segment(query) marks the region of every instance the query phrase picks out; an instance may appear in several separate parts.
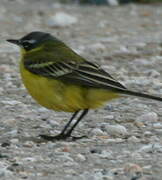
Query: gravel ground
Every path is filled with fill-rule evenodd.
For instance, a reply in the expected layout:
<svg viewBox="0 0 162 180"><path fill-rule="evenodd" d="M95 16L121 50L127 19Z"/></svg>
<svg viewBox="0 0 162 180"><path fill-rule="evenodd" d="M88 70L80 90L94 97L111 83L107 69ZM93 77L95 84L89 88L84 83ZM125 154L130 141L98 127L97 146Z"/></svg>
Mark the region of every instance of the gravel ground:
<svg viewBox="0 0 162 180"><path fill-rule="evenodd" d="M138 5L132 4L123 6L109 7L84 6L80 7L71 5L67 6L58 4L51 1L0 0L0 34L1 38L0 45L0 130L0 179L4 179L55 180L162 180L162 174L162 103L150 100L141 99L133 97L122 98L111 102L101 109L96 110L92 110L76 129L74 135L88 135L88 138L75 141L43 142L39 142L38 134L57 134L64 126L71 114L50 111L38 105L28 94L21 82L18 65L19 53L19 49L6 42L5 39L21 37L27 33L36 30L48 31L64 41L77 52L88 59L102 65L102 67L110 73L117 79L130 89L141 91L156 95L162 97L162 19L162 8L160 4L156 5Z"/></svg>

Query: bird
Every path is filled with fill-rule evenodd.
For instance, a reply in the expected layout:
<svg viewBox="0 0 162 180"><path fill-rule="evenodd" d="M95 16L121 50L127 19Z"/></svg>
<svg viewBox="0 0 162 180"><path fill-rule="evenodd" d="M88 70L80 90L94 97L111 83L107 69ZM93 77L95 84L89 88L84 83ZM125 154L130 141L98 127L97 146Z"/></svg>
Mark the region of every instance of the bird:
<svg viewBox="0 0 162 180"><path fill-rule="evenodd" d="M57 135L52 136L48 135L39 135L44 139L48 141L65 140L70 137L75 138L72 134L73 131L90 109L96 109L104 105L105 103L117 98L123 97L124 95L128 95L160 101L162 101L162 98L128 89L97 64L87 60L75 52L63 42L54 36L47 32L35 31L31 32L19 39L8 39L7 41L19 46L21 51L21 56L19 65L20 67L20 72L22 80L29 94L41 105L47 108L56 111L60 111L73 113L71 117L60 133ZM77 121L73 120L78 116ZM81 113L78 117L79 111Z"/></svg>

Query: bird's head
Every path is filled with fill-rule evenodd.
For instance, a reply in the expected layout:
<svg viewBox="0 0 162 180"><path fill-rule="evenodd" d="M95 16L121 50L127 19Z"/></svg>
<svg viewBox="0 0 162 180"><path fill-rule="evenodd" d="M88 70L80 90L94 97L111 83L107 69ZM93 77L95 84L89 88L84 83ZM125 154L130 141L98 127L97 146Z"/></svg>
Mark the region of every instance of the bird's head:
<svg viewBox="0 0 162 180"><path fill-rule="evenodd" d="M32 32L23 37L19 39L8 39L7 41L11 43L15 44L22 48L24 52L28 52L34 50L39 49L47 42L51 42L51 41L55 42L59 41L58 42L60 41L58 40L50 34L48 33L36 31L37 32Z"/></svg>

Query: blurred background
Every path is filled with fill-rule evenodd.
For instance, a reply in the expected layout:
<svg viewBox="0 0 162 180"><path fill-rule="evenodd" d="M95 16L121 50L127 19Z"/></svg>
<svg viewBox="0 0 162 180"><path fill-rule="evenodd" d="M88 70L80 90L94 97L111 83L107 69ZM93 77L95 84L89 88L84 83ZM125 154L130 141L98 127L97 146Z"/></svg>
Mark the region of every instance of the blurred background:
<svg viewBox="0 0 162 180"><path fill-rule="evenodd" d="M19 48L5 41L6 39L15 38L20 38L30 32L35 31L44 31L50 33L63 41L75 51L90 61L97 63L119 81L130 89L155 95L162 96L162 0L46 0L0 0L0 125L0 178L9 180L14 179L18 180L22 179L57 180L162 180L162 170L162 107L161 103L130 97L117 99L99 110L91 111L87 117L80 123L75 132L77 136L87 134L89 138L73 142L51 142L39 144L31 139L38 137L39 134L58 134L63 127L70 115L71 114L51 111L39 106L30 96L22 84L19 72L19 59L20 57Z"/></svg>
<svg viewBox="0 0 162 180"><path fill-rule="evenodd" d="M138 3L153 3L162 2L162 0L55 0L62 3L69 3L84 4L91 4L100 5L104 5L109 4L107 5L112 5L112 2L116 2L115 1L120 4L123 3L129 3L133 2Z"/></svg>
<svg viewBox="0 0 162 180"><path fill-rule="evenodd" d="M102 5L107 4L112 5L112 2L116 2L115 1L111 0L58 0L59 2L66 3L74 3L87 4L91 4ZM162 0L116 0L117 3L121 4L122 3L129 3L133 2L138 3L149 3L162 2Z"/></svg>

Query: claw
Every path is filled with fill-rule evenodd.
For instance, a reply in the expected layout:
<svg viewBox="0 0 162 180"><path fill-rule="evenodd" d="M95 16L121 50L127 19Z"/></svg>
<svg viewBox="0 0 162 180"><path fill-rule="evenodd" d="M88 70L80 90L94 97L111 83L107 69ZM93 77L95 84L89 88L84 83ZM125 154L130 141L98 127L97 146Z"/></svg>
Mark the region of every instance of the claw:
<svg viewBox="0 0 162 180"><path fill-rule="evenodd" d="M66 134L60 134L62 133L59 134L55 136L41 135L39 135L41 138L47 141L55 141L62 140L66 140L66 139L71 137L72 141L76 141L76 140L84 138L89 138L86 136L81 136L77 137L69 135L68 133Z"/></svg>
<svg viewBox="0 0 162 180"><path fill-rule="evenodd" d="M84 135L82 136L77 136L79 137L73 136L71 136L73 142L74 141L75 141L79 139L88 138L88 136Z"/></svg>
<svg viewBox="0 0 162 180"><path fill-rule="evenodd" d="M42 135L38 135L43 139L49 141L63 140L67 139L69 137L64 134L59 134L55 136Z"/></svg>

